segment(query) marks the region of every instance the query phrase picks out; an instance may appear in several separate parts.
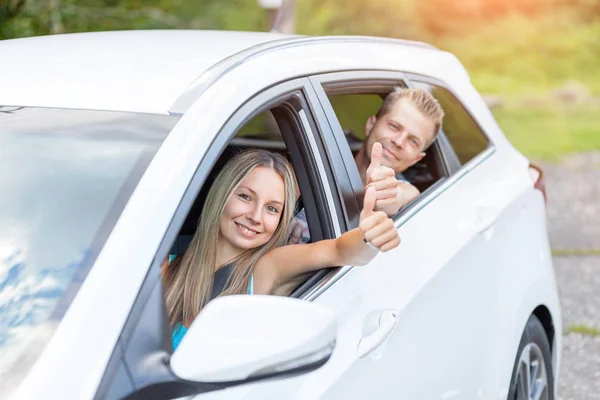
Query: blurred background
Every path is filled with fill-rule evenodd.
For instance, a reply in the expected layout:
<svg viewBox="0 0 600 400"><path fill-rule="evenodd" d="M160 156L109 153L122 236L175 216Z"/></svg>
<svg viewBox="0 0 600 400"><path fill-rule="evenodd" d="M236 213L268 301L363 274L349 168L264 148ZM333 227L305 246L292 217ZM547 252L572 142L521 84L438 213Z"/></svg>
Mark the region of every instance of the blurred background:
<svg viewBox="0 0 600 400"><path fill-rule="evenodd" d="M600 120L597 116L600 104L600 0L340 0L288 0L286 16L282 30L299 34L320 35L354 34L392 37L425 41L456 54L470 72L474 85L486 98L500 124L513 143L527 155L533 158L556 161L565 153L600 149ZM275 0L0 0L0 39L73 32L131 29L203 29L260 31L269 30L273 13L260 7L281 2Z"/></svg>
<svg viewBox="0 0 600 400"><path fill-rule="evenodd" d="M544 169L548 188L548 226L563 308L564 349L559 392L559 399L600 399L600 32L600 0L285 0L282 13L276 13L280 0L0 0L0 39L75 32L132 29L200 29L266 31L276 22L281 32L314 35L333 35L348 34L382 36L424 41L455 54L469 71L473 83L485 99L507 137L519 150Z"/></svg>

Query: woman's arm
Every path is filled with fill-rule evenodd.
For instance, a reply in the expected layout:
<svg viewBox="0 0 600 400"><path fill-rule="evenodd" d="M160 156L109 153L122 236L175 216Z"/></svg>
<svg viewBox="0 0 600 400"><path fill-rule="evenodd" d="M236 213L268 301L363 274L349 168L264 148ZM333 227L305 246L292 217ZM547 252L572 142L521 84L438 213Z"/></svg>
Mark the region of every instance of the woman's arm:
<svg viewBox="0 0 600 400"><path fill-rule="evenodd" d="M315 243L290 245L277 248L269 252L259 260L254 272L255 292L260 293L271 293L297 276L304 273L328 267L346 265L365 265L373 259L379 250L386 251L396 247L400 242L398 234L392 220L382 211L374 211L376 197L374 188L368 188L365 194L364 208L361 212L359 227L347 232L335 239L323 240ZM364 242L363 237L373 245L375 249Z"/></svg>

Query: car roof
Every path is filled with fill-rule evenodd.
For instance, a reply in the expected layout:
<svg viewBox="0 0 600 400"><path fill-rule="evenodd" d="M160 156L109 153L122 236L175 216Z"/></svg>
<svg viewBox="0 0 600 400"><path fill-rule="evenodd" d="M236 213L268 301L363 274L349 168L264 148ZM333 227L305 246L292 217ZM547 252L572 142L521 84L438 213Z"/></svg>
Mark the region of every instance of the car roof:
<svg viewBox="0 0 600 400"><path fill-rule="evenodd" d="M151 112L166 112L175 99L202 73L216 63L234 54L259 44L284 38L288 35L266 33L207 31L148 30L66 34L0 41L0 104L5 105L103 109Z"/></svg>
<svg viewBox="0 0 600 400"><path fill-rule="evenodd" d="M47 36L0 41L0 81L0 105L93 109L167 114L174 104L180 110L186 107L213 79L253 54L297 42L310 43L316 41L332 40L328 37L313 38L275 33L255 32L180 30L148 30L83 33ZM425 46L416 42L392 40L396 43ZM361 38L374 41L389 41L391 39Z"/></svg>

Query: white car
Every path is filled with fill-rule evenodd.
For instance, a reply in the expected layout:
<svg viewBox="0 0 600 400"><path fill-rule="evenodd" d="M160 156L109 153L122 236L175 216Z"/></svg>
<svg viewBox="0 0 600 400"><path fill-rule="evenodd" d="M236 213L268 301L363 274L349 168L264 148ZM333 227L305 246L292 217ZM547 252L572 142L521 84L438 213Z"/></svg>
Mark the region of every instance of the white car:
<svg viewBox="0 0 600 400"><path fill-rule="evenodd" d="M547 233L542 174L508 142L456 57L424 43L368 37L307 37L260 33L184 31L137 31L67 35L0 41L0 390L0 398L35 399L175 398L194 395L199 399L554 399L561 354L561 314ZM423 159L404 174L422 193L394 218L402 243L362 268L345 265L317 272L296 289L290 298L273 296L234 296L215 299L202 312L173 353L160 276L160 263L168 254L180 254L191 239L207 188L230 155L244 148L266 148L289 155L297 175L312 240L334 237L357 225L364 191L353 156L364 138L364 121L377 110L383 96L397 86L424 87L439 100L446 114L442 131Z"/></svg>

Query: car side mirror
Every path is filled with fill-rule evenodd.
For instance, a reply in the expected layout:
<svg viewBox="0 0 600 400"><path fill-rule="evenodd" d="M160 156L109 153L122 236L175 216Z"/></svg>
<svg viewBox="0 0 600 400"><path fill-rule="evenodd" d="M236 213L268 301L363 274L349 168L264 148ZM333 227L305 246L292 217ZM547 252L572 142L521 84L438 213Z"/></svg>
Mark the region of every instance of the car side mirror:
<svg viewBox="0 0 600 400"><path fill-rule="evenodd" d="M190 327L169 361L171 369L178 378L188 381L201 383L235 383L311 371L325 364L331 355L335 346L336 324L332 312L324 308L309 302L285 297L261 295L238 295L220 297L208 303Z"/></svg>

